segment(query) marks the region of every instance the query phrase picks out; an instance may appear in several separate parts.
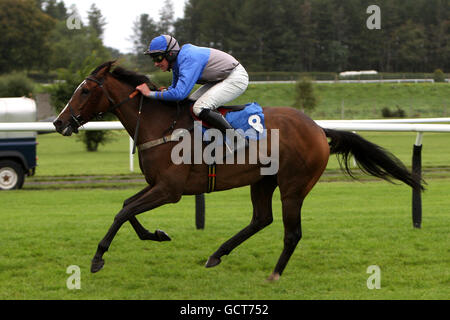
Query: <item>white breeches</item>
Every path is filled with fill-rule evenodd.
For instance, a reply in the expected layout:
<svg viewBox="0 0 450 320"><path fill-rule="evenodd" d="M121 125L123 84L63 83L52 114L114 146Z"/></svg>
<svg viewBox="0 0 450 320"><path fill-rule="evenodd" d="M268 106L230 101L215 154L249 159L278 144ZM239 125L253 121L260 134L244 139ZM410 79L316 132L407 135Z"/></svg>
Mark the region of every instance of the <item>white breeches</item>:
<svg viewBox="0 0 450 320"><path fill-rule="evenodd" d="M192 110L197 117L203 109L215 109L235 99L243 93L248 88L249 78L248 74L243 66L240 63L230 74L227 78L220 82L211 84L206 84L202 86L192 94L190 95L190 99L197 100Z"/></svg>

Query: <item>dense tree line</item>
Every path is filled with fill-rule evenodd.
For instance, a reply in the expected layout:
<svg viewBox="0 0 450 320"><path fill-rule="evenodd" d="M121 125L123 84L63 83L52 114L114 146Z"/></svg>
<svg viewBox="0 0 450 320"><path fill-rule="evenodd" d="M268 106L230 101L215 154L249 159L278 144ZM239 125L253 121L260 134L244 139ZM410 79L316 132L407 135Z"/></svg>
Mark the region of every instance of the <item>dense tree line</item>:
<svg viewBox="0 0 450 320"><path fill-rule="evenodd" d="M381 29L370 30L365 23L370 16L365 10L375 1L369 0L218 0L187 0L184 16L173 23L173 33L181 43L192 43L204 46L211 46L232 53L251 71L328 71L361 70L374 69L385 72L431 72L438 68L448 71L450 67L450 0L378 0L374 2L381 8ZM147 41L160 30L156 22L145 20L147 33L141 33ZM149 44L143 40L141 47Z"/></svg>
<svg viewBox="0 0 450 320"><path fill-rule="evenodd" d="M381 8L381 29L368 30L366 22L370 15L366 11L373 0L187 0L183 17L175 20L172 0L164 0L164 5L159 14L159 20L155 20L146 12L136 18L131 36L134 44L135 54L132 58L126 57L127 65L142 71L150 71L151 64L142 54L153 37L165 33L173 34L181 44L191 43L203 46L211 46L231 53L241 61L249 71L291 71L295 72L361 70L373 69L383 72L432 72L438 68L448 72L450 68L450 0L378 0L374 2ZM107 23L94 3L89 11L88 24L75 31L67 28L67 18L76 13L76 7L66 8L62 0L0 0L0 74L20 70L41 70L45 71L67 68L70 64L79 65L93 52L103 60L119 56L119 51L104 46L102 39L103 31Z"/></svg>
<svg viewBox="0 0 450 320"><path fill-rule="evenodd" d="M47 40L49 34L54 24L53 18L43 13L35 6L28 1L0 0L0 73L4 73L15 69L20 70L29 67L39 67L45 64L46 57L50 52L50 44Z"/></svg>
<svg viewBox="0 0 450 320"><path fill-rule="evenodd" d="M190 40L203 45L212 45L231 52L252 69L256 71L272 70L281 71L342 71L352 69L374 69L387 72L409 71L416 72L431 71L437 68L450 69L450 8L448 0L407 0L403 1L387 0L375 1L381 10L381 30L369 30L365 24L369 16L366 12L367 7L375 2L360 0L282 0L278 1L264 0L225 1L190 0L184 18L187 22L177 36L184 41ZM195 35L195 39L189 38Z"/></svg>

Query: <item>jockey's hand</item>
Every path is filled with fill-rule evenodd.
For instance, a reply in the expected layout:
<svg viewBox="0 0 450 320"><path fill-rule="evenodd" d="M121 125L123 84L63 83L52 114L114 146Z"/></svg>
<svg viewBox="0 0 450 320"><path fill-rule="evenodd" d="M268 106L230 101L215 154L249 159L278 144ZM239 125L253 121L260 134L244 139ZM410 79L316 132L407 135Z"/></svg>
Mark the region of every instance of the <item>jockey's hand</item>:
<svg viewBox="0 0 450 320"><path fill-rule="evenodd" d="M146 83L144 83L136 87L136 91L137 90L143 94L143 95L147 97L154 98L156 96L156 92L154 91L150 91L150 90Z"/></svg>
<svg viewBox="0 0 450 320"><path fill-rule="evenodd" d="M136 90L140 91L139 92L145 96L149 96L150 94L150 90L146 83L143 83L136 87Z"/></svg>

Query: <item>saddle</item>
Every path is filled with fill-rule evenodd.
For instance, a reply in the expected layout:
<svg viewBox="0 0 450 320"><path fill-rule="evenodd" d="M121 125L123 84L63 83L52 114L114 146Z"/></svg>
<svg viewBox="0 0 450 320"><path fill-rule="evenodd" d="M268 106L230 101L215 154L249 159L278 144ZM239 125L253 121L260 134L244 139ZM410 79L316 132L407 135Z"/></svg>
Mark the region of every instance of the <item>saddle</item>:
<svg viewBox="0 0 450 320"><path fill-rule="evenodd" d="M220 106L219 108L215 109L218 113L219 112L225 117L227 113L232 112L239 111L243 110L246 106L247 105L232 105L230 106ZM183 101L183 102L189 105L190 114L194 121L199 121L201 122L203 127L210 128L212 127L207 123L203 121L195 115L193 111L193 107L195 103L196 102L192 100Z"/></svg>

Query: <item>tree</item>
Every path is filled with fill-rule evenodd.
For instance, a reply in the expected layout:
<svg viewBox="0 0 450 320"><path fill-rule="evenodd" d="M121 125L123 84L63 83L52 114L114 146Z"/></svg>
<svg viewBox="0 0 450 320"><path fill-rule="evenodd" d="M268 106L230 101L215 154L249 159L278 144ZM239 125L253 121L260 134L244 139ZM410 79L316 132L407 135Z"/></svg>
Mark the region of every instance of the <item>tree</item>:
<svg viewBox="0 0 450 320"><path fill-rule="evenodd" d="M297 82L296 87L296 97L293 106L295 108L299 108L304 111L313 111L317 105L318 101L314 93L313 85L311 80L306 78L302 78Z"/></svg>
<svg viewBox="0 0 450 320"><path fill-rule="evenodd" d="M185 43L189 42L194 43L199 43L200 28L199 25L202 18L202 10L200 10L200 6L203 0L187 0L185 4L184 13L184 18L178 19L175 23L175 30L174 32L178 41L181 43Z"/></svg>
<svg viewBox="0 0 450 320"><path fill-rule="evenodd" d="M335 66L334 62L332 60L332 56L334 53L333 42L336 39L335 28L332 18L335 11L332 1L324 0L312 1L313 9L312 18L316 23L314 33L316 40L317 40L315 50L315 63L313 66L315 70L320 71L334 70Z"/></svg>
<svg viewBox="0 0 450 320"><path fill-rule="evenodd" d="M367 0L282 0L278 1L260 0L241 1L237 0L186 0L184 17L174 22L176 38L182 43L188 42L203 46L211 46L232 53L250 71L334 71L375 69L382 72L397 72L401 71L432 72L435 68L450 69L450 2L446 0L409 0L403 1L379 0L375 3L381 8L381 29L371 30L367 28L366 23L369 16L366 11L371 2Z"/></svg>
<svg viewBox="0 0 450 320"><path fill-rule="evenodd" d="M437 69L434 71L433 78L435 82L445 82L445 75L441 69Z"/></svg>
<svg viewBox="0 0 450 320"><path fill-rule="evenodd" d="M244 2L239 18L246 22L241 29L241 39L236 55L250 70L259 71L266 71L273 69L278 71L280 66L286 60L286 51L283 52L284 44L280 39L283 35L284 26L283 15L283 9L281 5L271 0L250 0Z"/></svg>
<svg viewBox="0 0 450 320"><path fill-rule="evenodd" d="M102 15L100 10L96 7L95 3L93 3L90 8L88 12L88 18L89 24L87 25L93 29L95 33L98 38L102 39L104 32L104 28L106 24L107 24L105 19Z"/></svg>
<svg viewBox="0 0 450 320"><path fill-rule="evenodd" d="M78 66L82 65L86 57L90 56L92 52L95 52L97 57L103 60L103 62L109 60L111 57L109 50L106 49L96 32L92 32L92 29L82 23L81 24L79 29L71 29L67 28L66 21L58 21L50 35L49 40L52 43L51 54L49 58L49 64L51 69L66 68L71 65ZM70 16L78 15L76 7L72 6L69 13Z"/></svg>
<svg viewBox="0 0 450 320"><path fill-rule="evenodd" d="M171 34L173 30L174 20L174 13L173 2L170 0L165 0L164 3L163 7L161 8L159 12L160 18L158 25L158 32L161 34Z"/></svg>
<svg viewBox="0 0 450 320"><path fill-rule="evenodd" d="M0 77L0 97L23 97L21 96L31 97L35 88L35 83L23 73L13 73Z"/></svg>
<svg viewBox="0 0 450 320"><path fill-rule="evenodd" d="M143 53L148 47L151 40L155 37L159 35L158 27L154 20L147 14L141 14L134 23L133 30L133 34L131 38L133 42L133 47L136 54L136 66L141 70L153 70L149 58L143 55Z"/></svg>
<svg viewBox="0 0 450 320"><path fill-rule="evenodd" d="M53 19L41 11L37 6L35 0L1 0L0 5L0 73L4 73L16 70L28 70L35 68L42 67L46 65L50 51L50 44L48 40L50 32L55 23Z"/></svg>
<svg viewBox="0 0 450 320"><path fill-rule="evenodd" d="M66 68L71 65L78 66L82 65L84 61L92 52L96 52L96 55L101 58L103 62L110 59L110 53L103 45L101 40L94 33L90 32L90 28L83 26L79 29L69 30L66 25L65 20L57 23L52 33L50 38L53 44L49 61L51 69Z"/></svg>
<svg viewBox="0 0 450 320"><path fill-rule="evenodd" d="M414 24L412 21L408 21L394 32L395 39L394 48L396 53L395 58L395 64L397 69L404 70L409 70L412 72L418 72L424 69L425 58L426 54L425 41L425 34L422 26Z"/></svg>
<svg viewBox="0 0 450 320"><path fill-rule="evenodd" d="M317 46L317 41L315 37L315 33L316 26L314 21L312 17L312 6L310 1L307 0L302 3L300 3L297 9L296 15L297 19L294 19L295 23L299 24L296 28L298 31L298 38L296 42L299 44L300 48L296 50L300 66L297 70L302 71L313 71L314 55L315 49Z"/></svg>
<svg viewBox="0 0 450 320"><path fill-rule="evenodd" d="M67 10L63 1L51 0L44 0L39 2L39 6L42 10L45 13L51 17L60 21L67 19L68 15Z"/></svg>
<svg viewBox="0 0 450 320"><path fill-rule="evenodd" d="M446 70L450 70L450 19L448 20L444 20L438 25L432 25L426 26L425 33L425 44L427 52L426 55L426 63L430 65L430 69L434 69L439 68Z"/></svg>

